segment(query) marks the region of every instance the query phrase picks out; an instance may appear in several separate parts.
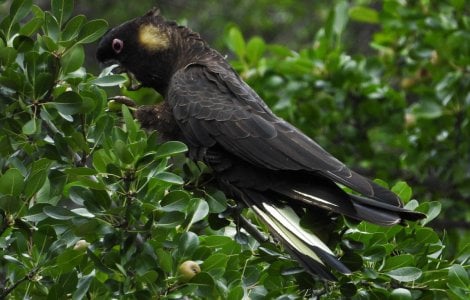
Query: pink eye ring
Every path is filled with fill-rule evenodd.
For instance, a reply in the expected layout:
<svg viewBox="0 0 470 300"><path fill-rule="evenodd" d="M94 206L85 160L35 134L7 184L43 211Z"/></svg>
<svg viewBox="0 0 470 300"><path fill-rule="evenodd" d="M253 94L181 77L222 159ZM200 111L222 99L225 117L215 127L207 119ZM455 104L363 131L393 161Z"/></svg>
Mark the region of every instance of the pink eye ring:
<svg viewBox="0 0 470 300"><path fill-rule="evenodd" d="M115 38L114 40L113 38L112 44L112 48L116 54L119 54L122 50L124 45L122 40Z"/></svg>

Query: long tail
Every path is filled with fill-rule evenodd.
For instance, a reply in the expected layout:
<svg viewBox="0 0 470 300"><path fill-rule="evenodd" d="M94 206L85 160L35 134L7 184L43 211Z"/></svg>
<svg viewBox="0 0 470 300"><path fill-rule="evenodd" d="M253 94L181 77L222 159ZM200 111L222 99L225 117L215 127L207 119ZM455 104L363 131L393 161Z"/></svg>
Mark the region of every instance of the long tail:
<svg viewBox="0 0 470 300"><path fill-rule="evenodd" d="M346 193L335 184L322 182L315 184L310 183L306 184L289 182L290 184L274 184L270 187L271 193L257 191L247 188L238 190L238 194L242 196L243 200L259 217L269 227L270 231L284 246L293 257L310 273L326 280L337 280L331 271L332 269L344 274L352 273L317 236L300 225L300 218L290 205L309 207L309 206L318 207L359 220L363 220L377 224L387 226L402 223L406 220L414 221L423 218L424 214L363 197Z"/></svg>
<svg viewBox="0 0 470 300"><path fill-rule="evenodd" d="M337 280L330 270L333 269L344 274L352 273L344 264L339 261L331 250L317 236L303 228L300 224L300 218L297 214L291 207L271 201L261 194L256 192L244 190L244 200L249 207L254 211L269 228L271 233L277 238L294 258L311 274L327 280Z"/></svg>
<svg viewBox="0 0 470 300"><path fill-rule="evenodd" d="M310 183L290 182L285 184L273 185L271 187L275 192L288 198L303 203L304 206L313 206L320 207L333 212L341 214L360 221L364 220L372 223L384 226L389 226L402 223L406 220L415 221L425 217L423 213L408 210L404 208L392 205L362 196L351 194L345 192L332 182L325 181Z"/></svg>

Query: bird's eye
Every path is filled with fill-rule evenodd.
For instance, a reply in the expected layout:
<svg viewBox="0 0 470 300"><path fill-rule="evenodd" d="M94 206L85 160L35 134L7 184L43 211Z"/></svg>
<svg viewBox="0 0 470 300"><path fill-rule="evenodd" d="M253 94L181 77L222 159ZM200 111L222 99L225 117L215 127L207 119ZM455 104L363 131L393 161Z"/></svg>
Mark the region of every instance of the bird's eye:
<svg viewBox="0 0 470 300"><path fill-rule="evenodd" d="M122 51L124 44L123 46L123 41L119 39L118 40L117 38L112 41L112 47L115 53L118 54Z"/></svg>

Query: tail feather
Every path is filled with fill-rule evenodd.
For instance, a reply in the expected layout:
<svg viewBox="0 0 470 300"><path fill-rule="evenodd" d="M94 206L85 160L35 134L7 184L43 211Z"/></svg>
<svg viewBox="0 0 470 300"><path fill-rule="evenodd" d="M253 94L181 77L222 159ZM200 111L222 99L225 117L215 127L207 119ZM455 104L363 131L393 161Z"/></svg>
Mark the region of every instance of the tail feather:
<svg viewBox="0 0 470 300"><path fill-rule="evenodd" d="M269 228L271 233L281 241L287 251L310 273L326 280L337 280L330 270L335 270L340 273L347 274L352 273L318 237L301 226L297 208L301 210L311 207L319 207L325 210L344 215L357 220L363 220L380 225L389 226L402 223L406 220L415 221L426 216L421 213L408 210L399 205L394 205L366 197L347 193L334 183L328 180L316 177L312 178L283 178L279 181L270 179L266 177L260 177L261 185L254 185L258 188L254 190L246 179L243 186L239 181L237 185L228 183L226 187L228 191L237 198L244 201L259 217Z"/></svg>
<svg viewBox="0 0 470 300"><path fill-rule="evenodd" d="M304 205L320 207L328 210L337 213L350 217L354 219L367 221L375 224L389 226L401 223L405 220L409 220L416 221L426 216L422 213L408 210L404 208L381 202L361 196L346 193L333 183L329 184L322 183L316 184L292 183L288 185L281 185L273 187L276 192L289 198L302 202Z"/></svg>
<svg viewBox="0 0 470 300"><path fill-rule="evenodd" d="M245 191L245 201L254 211L269 227L272 233L281 241L284 246L302 265L308 272L327 280L336 280L336 277L330 272L330 268L334 269L344 274L348 274L352 272L335 257L334 253L315 235L300 226L300 218L291 207L281 205L270 201L262 195L254 192Z"/></svg>
<svg viewBox="0 0 470 300"><path fill-rule="evenodd" d="M368 208L373 210L373 212L387 212L391 214L394 214L399 217L398 224L404 220L416 221L422 219L426 217L426 215L420 212L414 211L409 210L402 207L393 206L388 204L383 203L364 197L356 195L349 195L353 201L355 208L359 211L362 209Z"/></svg>

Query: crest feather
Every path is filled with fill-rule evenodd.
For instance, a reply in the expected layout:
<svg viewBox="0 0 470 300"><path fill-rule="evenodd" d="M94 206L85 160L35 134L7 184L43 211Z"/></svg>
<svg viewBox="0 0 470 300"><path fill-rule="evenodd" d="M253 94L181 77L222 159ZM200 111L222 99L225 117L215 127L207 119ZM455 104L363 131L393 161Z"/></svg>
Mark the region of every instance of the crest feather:
<svg viewBox="0 0 470 300"><path fill-rule="evenodd" d="M155 17L160 16L160 9L156 7L153 7L151 10L146 13L146 16L151 17Z"/></svg>

